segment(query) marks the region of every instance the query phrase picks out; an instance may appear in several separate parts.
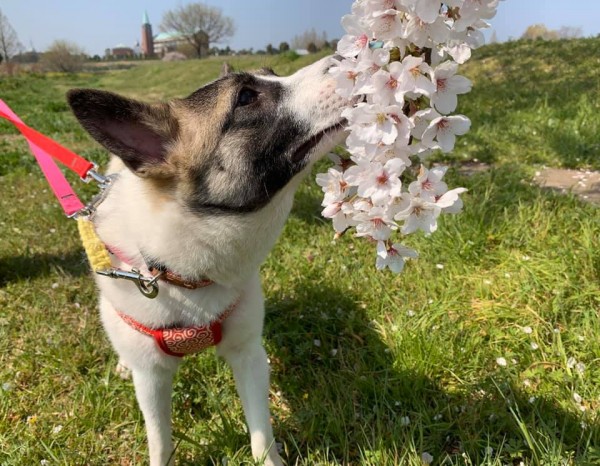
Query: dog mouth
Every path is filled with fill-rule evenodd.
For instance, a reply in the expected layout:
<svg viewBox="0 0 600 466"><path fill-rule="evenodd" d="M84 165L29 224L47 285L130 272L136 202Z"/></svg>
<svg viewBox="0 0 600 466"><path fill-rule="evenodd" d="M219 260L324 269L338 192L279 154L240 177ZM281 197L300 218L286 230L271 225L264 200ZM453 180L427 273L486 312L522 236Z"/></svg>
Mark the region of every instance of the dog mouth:
<svg viewBox="0 0 600 466"><path fill-rule="evenodd" d="M305 160L309 153L322 141L324 137L341 130L344 129L347 122L345 118L335 124L328 127L312 136L297 148L292 155L292 162L297 163Z"/></svg>

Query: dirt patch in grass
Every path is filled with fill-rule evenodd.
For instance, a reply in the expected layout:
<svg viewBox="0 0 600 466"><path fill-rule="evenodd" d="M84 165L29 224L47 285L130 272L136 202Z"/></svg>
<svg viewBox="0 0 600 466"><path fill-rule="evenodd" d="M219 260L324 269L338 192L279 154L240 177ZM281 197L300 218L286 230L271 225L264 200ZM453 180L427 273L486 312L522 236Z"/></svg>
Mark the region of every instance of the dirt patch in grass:
<svg viewBox="0 0 600 466"><path fill-rule="evenodd" d="M546 168L537 172L534 178L534 182L543 187L565 193L571 192L577 195L582 199L591 203L600 204L600 172L594 171L573 170L552 168Z"/></svg>
<svg viewBox="0 0 600 466"><path fill-rule="evenodd" d="M533 181L536 185L563 193L571 192L579 197L583 200L600 206L600 172L588 170L576 170L556 168L545 168L536 172ZM462 174L468 176L484 172L490 169L491 165L479 162L470 162L460 165L458 171Z"/></svg>

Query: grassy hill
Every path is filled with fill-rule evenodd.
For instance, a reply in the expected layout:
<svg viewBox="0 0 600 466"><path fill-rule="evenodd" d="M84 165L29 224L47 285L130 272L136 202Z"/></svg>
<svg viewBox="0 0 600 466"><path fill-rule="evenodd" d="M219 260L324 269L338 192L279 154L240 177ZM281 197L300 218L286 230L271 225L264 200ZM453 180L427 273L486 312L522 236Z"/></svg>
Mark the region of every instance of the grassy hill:
<svg viewBox="0 0 600 466"><path fill-rule="evenodd" d="M271 361L274 428L288 464L420 465L423 452L434 455L434 464L597 464L600 459L600 396L599 281L600 277L599 210L571 196L547 192L528 182L539 165L600 169L600 39L496 44L479 50L464 71L474 82L473 93L460 97L459 110L473 120L473 129L445 159L457 168L473 158L493 164L491 170L468 177L451 169L449 184L469 187L464 214L443 219L441 231L429 238L418 236L408 242L422 253L399 277L375 272L372 247L347 235L332 245L332 226L319 216L321 193L310 176L299 190L294 211L278 244L262 268L268 312L264 338ZM0 465L69 464L145 464L146 449L143 427L131 384L113 374L116 359L99 325L94 289L73 222L65 220L20 137L10 126L0 123ZM106 154L79 128L64 102L64 92L73 87L97 87L151 100L185 95L218 75L222 59L174 63L147 63L129 70L77 75L29 75L0 79L0 96L28 123L94 161L106 161ZM220 464L225 456L231 464L248 464L249 454L241 409L228 368L210 352L186 360L176 382L173 417L180 464ZM315 58L239 57L230 62L240 69L270 66L286 75ZM89 197L96 189L77 182L76 189Z"/></svg>

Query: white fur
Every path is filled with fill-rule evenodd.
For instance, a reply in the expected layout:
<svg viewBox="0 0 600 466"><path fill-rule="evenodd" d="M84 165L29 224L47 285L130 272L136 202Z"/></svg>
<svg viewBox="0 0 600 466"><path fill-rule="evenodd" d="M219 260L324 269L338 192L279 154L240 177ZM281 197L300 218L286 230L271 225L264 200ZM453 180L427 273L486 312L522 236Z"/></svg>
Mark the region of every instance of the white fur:
<svg viewBox="0 0 600 466"><path fill-rule="evenodd" d="M145 419L149 443L150 461L151 466L164 466L172 455L171 426L171 384L181 359L164 354L151 338L133 329L116 314L117 309L152 327L204 325L217 318L224 309L239 297L240 302L235 311L223 324L223 338L217 349L219 355L225 358L232 368L250 432L252 453L255 458L265 458L265 464L271 466L283 464L276 450L269 418L268 398L269 370L266 354L261 342L264 311L264 304L259 275L259 267L277 239L292 206L294 193L301 179L299 174L260 211L237 216L202 216L190 214L175 201L163 200L157 203L148 191L147 182L128 171L121 163L111 166L119 169L119 177L96 213L95 220L98 233L105 243L120 250L133 262L126 265L115 260L114 266L126 269L135 265L147 274L140 251L157 258L168 257L171 269L182 276L206 276L216 283L196 291L161 283L157 299L149 299L142 296L131 282L98 277L101 317L112 344L120 356L119 369L121 373L127 368L131 371L139 404ZM289 100L283 103L300 120L308 121L316 133L336 123L345 102L334 94L334 83L325 72L329 62L325 59L286 78L266 77L260 79L278 80L291 90ZM313 162L336 142L326 137L310 156Z"/></svg>

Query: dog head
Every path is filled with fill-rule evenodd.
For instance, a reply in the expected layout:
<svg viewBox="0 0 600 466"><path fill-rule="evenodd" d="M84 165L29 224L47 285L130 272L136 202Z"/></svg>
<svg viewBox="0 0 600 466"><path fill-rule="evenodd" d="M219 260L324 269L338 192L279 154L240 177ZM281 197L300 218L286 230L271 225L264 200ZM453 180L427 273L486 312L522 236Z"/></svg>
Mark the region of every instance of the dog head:
<svg viewBox="0 0 600 466"><path fill-rule="evenodd" d="M254 73L231 73L199 89L185 98L154 105L147 104L104 91L81 89L70 90L67 99L80 123L97 141L122 160L129 169L194 212L229 213L246 213L261 209L294 178L338 142L343 129L340 111L349 103L334 93L335 83L328 73L333 59L325 58L287 77L279 77L269 69Z"/></svg>

